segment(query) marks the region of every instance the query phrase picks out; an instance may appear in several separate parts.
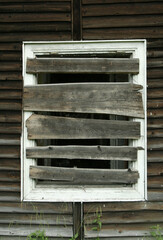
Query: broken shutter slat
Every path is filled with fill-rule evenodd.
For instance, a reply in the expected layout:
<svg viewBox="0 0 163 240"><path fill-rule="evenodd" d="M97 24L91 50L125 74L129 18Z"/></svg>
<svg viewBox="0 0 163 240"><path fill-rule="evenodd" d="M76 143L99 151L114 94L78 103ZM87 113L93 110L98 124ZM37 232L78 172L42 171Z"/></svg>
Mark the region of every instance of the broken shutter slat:
<svg viewBox="0 0 163 240"><path fill-rule="evenodd" d="M27 63L26 70L27 73L40 73L44 72L49 73L109 73L111 74L116 73L127 74L129 73L134 74L138 74L139 72L139 59L135 58L136 59L124 58L46 58L42 59L27 59Z"/></svg>
<svg viewBox="0 0 163 240"><path fill-rule="evenodd" d="M119 170L101 169L103 170L95 169L91 169L73 168L51 167L34 166L30 166L30 178L44 180L51 180L56 181L59 183L64 182L62 183L76 184L74 185L85 184L93 185L102 184L102 185L109 184L131 184L136 183L139 177L139 175L137 171L125 170Z"/></svg>
<svg viewBox="0 0 163 240"><path fill-rule="evenodd" d="M26 151L27 158L55 158L59 159L61 158L74 159L101 160L110 160L131 161L136 161L137 159L137 148L133 147L125 146L47 146L45 147L39 147L27 148Z"/></svg>
<svg viewBox="0 0 163 240"><path fill-rule="evenodd" d="M96 113L113 114L127 116L144 118L142 98L142 94L138 90L142 89L143 86L129 83L118 83L114 84L108 83L81 83L79 84L58 84L42 85L28 86L24 88L24 110L29 111L46 111L71 112L92 113Z"/></svg>
<svg viewBox="0 0 163 240"><path fill-rule="evenodd" d="M85 119L77 118L58 117L54 116L38 115L34 114L26 120L26 124L28 132L28 138L31 139L103 139L111 138L124 139L138 139L140 136L140 123L138 122L110 120Z"/></svg>

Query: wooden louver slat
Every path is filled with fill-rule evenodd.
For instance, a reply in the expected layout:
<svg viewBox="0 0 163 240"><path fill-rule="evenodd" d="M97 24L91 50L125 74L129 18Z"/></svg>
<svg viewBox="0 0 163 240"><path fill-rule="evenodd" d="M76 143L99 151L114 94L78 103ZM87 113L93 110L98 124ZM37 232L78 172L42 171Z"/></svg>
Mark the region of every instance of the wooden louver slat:
<svg viewBox="0 0 163 240"><path fill-rule="evenodd" d="M36 179L47 180L52 180L57 182L61 184L62 181L64 185L65 183L71 184L75 184L77 185L82 184L95 185L100 184L104 185L111 184L131 184L136 183L139 177L139 175L137 171L125 170L111 170L105 169L101 170L97 169L92 169L70 168L52 167L30 166L30 178Z"/></svg>
<svg viewBox="0 0 163 240"><path fill-rule="evenodd" d="M55 158L59 159L61 158L74 159L101 160L111 160L132 161L136 161L137 159L137 148L133 147L125 146L47 146L45 147L39 147L27 148L26 151L27 158Z"/></svg>
<svg viewBox="0 0 163 240"><path fill-rule="evenodd" d="M111 74L116 73L127 74L129 73L134 74L138 74L139 72L139 59L121 58L51 58L53 59L48 58L44 59L27 59L27 63L26 70L27 73L43 73L41 72L48 73L109 73Z"/></svg>
<svg viewBox="0 0 163 240"><path fill-rule="evenodd" d="M122 121L118 121L89 119L71 118L51 116L38 115L34 114L26 120L26 124L28 132L28 138L31 139L104 139L111 138L116 139L114 138L121 139L138 139L140 136L140 122Z"/></svg>
<svg viewBox="0 0 163 240"><path fill-rule="evenodd" d="M83 83L81 84L56 84L44 85L26 86L24 89L24 110L29 111L47 111L70 112L95 113L99 113L114 114L134 117L138 117L143 118L144 116L142 99L142 95L138 90L142 89L143 86L129 83L118 83L114 84L108 83Z"/></svg>

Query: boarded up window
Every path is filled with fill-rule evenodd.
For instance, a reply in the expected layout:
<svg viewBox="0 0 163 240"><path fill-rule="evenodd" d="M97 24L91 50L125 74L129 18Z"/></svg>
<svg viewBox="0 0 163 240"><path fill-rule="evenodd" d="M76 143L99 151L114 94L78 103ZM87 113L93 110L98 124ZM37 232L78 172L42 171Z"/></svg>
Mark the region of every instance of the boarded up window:
<svg viewBox="0 0 163 240"><path fill-rule="evenodd" d="M21 197L26 200L49 201L96 201L141 200L145 199L145 190L146 132L145 128L146 122L146 111L145 96L146 92L145 77L145 41L134 42L126 41L107 42L88 42L28 43L24 43L24 91L23 100L24 120L23 153L24 186Z"/></svg>

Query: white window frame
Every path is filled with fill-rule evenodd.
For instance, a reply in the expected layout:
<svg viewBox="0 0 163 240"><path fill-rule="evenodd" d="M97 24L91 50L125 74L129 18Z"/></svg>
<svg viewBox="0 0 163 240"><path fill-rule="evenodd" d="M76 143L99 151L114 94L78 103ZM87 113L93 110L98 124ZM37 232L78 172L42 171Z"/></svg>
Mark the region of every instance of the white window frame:
<svg viewBox="0 0 163 240"><path fill-rule="evenodd" d="M23 125L21 151L21 199L24 201L30 201L63 202L83 202L124 201L142 201L147 199L147 145L146 128L147 124L146 115L146 40L125 40L103 41L69 41L63 42L59 41L55 42L48 41L44 42L23 42L23 70L24 86L37 84L35 75L26 73L26 64L27 58L33 58L37 55L56 53L83 53L87 52L92 53L119 52L132 53L132 58L139 58L139 74L130 76L133 83L143 85L142 93L145 117L144 119L136 118L132 120L141 122L141 137L137 140L132 140L132 146L141 146L145 150L138 150L138 158L136 162L132 163L132 167L138 170L139 174L138 182L131 187L116 188L102 187L93 187L75 186L66 188L66 187L59 186L54 188L48 187L37 187L34 180L29 177L29 167L32 165L36 165L36 160L32 159L26 159L26 153L25 151L26 147L31 147L35 146L35 141L27 139L27 130L25 124L26 119L31 116L32 112L23 112Z"/></svg>

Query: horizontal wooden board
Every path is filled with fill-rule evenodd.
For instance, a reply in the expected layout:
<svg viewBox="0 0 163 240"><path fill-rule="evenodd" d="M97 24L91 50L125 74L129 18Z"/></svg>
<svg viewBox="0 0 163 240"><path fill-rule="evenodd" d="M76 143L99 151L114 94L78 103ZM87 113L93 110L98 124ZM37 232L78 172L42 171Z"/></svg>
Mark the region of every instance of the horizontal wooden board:
<svg viewBox="0 0 163 240"><path fill-rule="evenodd" d="M1 52L0 57L0 61L20 61L21 59L21 55L20 51L16 52L10 51L12 52ZM0 32L2 32L2 29L0 25ZM6 25L3 25L3 26L5 30Z"/></svg>
<svg viewBox="0 0 163 240"><path fill-rule="evenodd" d="M1 145L0 148L0 158L19 158L20 156L20 147L18 146L7 146Z"/></svg>
<svg viewBox="0 0 163 240"><path fill-rule="evenodd" d="M128 139L138 139L140 136L140 122L122 121L101 120L91 119L70 118L62 117L49 116L39 115L34 114L29 118L27 119L26 124L28 132L28 138L31 139L103 139L111 138Z"/></svg>
<svg viewBox="0 0 163 240"><path fill-rule="evenodd" d="M24 88L23 104L24 110L31 111L47 111L70 112L99 113L103 113L120 115L144 118L142 98L142 94L137 91L142 88L142 86L128 83L117 84L105 83L85 83L83 84L56 84L42 85L28 86Z"/></svg>
<svg viewBox="0 0 163 240"><path fill-rule="evenodd" d="M162 150L163 148L163 138L156 138L152 137L154 138L148 138L148 141L147 148L150 149Z"/></svg>
<svg viewBox="0 0 163 240"><path fill-rule="evenodd" d="M0 43L0 51L11 51L12 52L13 51L17 51L21 52L22 48L21 44L16 42L14 43L8 43L10 44L6 43Z"/></svg>
<svg viewBox="0 0 163 240"><path fill-rule="evenodd" d="M23 79L22 76L21 72L2 72L0 75L0 80L19 80L19 81Z"/></svg>
<svg viewBox="0 0 163 240"><path fill-rule="evenodd" d="M148 176L148 180L147 185L148 189L158 189L163 190L163 183L162 185L163 181L163 176Z"/></svg>
<svg viewBox="0 0 163 240"><path fill-rule="evenodd" d="M48 12L70 12L70 2L55 2L50 1L52 2L33 2L32 4L28 2L23 2L23 4L17 3L16 2L14 3L8 4L10 3L4 3L0 5L0 11L1 13L6 12L12 12L16 13L23 12L23 13L28 12Z"/></svg>
<svg viewBox="0 0 163 240"><path fill-rule="evenodd" d="M6 81L0 81L0 89L3 90L16 90L16 91L21 89L21 91L23 87L23 83L20 81L18 81L14 80L16 81L11 81L6 79Z"/></svg>
<svg viewBox="0 0 163 240"><path fill-rule="evenodd" d="M148 169L147 167L148 172L148 176L159 176L163 175L163 163L148 163Z"/></svg>
<svg viewBox="0 0 163 240"><path fill-rule="evenodd" d="M100 4L113 3L117 4L118 3L131 3L131 0L82 0L82 3L85 4ZM155 2L155 0L132 0L132 4L133 3L143 2L141 3L149 2ZM157 2L162 2L162 0L157 0ZM0 0L3 1L5 0Z"/></svg>
<svg viewBox="0 0 163 240"><path fill-rule="evenodd" d="M149 108L154 109L156 109L154 110L159 109L163 108L163 99L154 99L150 100L150 98L147 102L148 109Z"/></svg>
<svg viewBox="0 0 163 240"><path fill-rule="evenodd" d="M71 21L71 17L70 13L49 13L43 12L45 13L1 13L0 18L0 22L12 22L10 23L19 22L42 22L63 21Z"/></svg>
<svg viewBox="0 0 163 240"><path fill-rule="evenodd" d="M148 189L148 200L151 201L156 201L154 202L159 201L163 201L163 193L162 189L158 190L160 189Z"/></svg>
<svg viewBox="0 0 163 240"><path fill-rule="evenodd" d="M96 184L104 185L117 183L118 184L129 184L136 183L139 177L139 175L137 171L120 170L113 170L107 169L100 170L90 169L68 168L46 167L34 166L30 166L30 177L35 179L52 180L59 183L61 182L64 183L73 184L78 185L79 184L98 185Z"/></svg>
<svg viewBox="0 0 163 240"><path fill-rule="evenodd" d="M0 173L0 181L7 182L20 182L20 172L18 171L7 171L1 170Z"/></svg>
<svg viewBox="0 0 163 240"><path fill-rule="evenodd" d="M149 38L153 39L162 38L163 34L163 30L162 27L142 27L140 28L132 27L125 28L125 27L123 28L113 28L87 29L83 29L83 40L102 40L100 39L106 40L111 39L109 40L120 39L126 39L126 35L127 37L127 39L144 38L146 39ZM157 75L157 77L159 76L161 75Z"/></svg>
<svg viewBox="0 0 163 240"><path fill-rule="evenodd" d="M163 157L162 159L163 153L163 151L157 151L159 150L155 151L148 151L148 155L147 153L148 158L148 162L157 162L155 163L159 162L163 162Z"/></svg>
<svg viewBox="0 0 163 240"><path fill-rule="evenodd" d="M138 211L152 211L150 210L157 211L163 211L163 203L161 202L155 203L147 201L145 202L113 202L95 203L84 203L84 212L85 214L92 213L100 212L101 211L103 213L108 212L112 212L111 215L115 214L113 213L116 212L124 212L124 210L127 214L127 212Z"/></svg>
<svg viewBox="0 0 163 240"><path fill-rule="evenodd" d="M102 215L100 219L102 224L103 225L112 223L113 224L126 224L143 223L154 223L163 222L163 218L162 217L163 212L161 211L134 211L126 212L128 211L114 212L114 214L111 210L111 212L108 212L102 213ZM96 213L94 214L86 214L85 218L85 222L86 226L88 225L92 225L93 220L96 218ZM153 218L151 218L151 216L156 216Z"/></svg>
<svg viewBox="0 0 163 240"><path fill-rule="evenodd" d="M14 90L16 89L12 90L6 90L2 89L4 90L0 90L0 99L22 99L22 94L21 90Z"/></svg>
<svg viewBox="0 0 163 240"><path fill-rule="evenodd" d="M59 58L54 58L52 59L27 59L27 63L26 70L27 73L37 73L41 72L54 73L124 73L122 74L127 73L138 74L139 72L139 60L135 58L136 59L126 59L116 58L111 59L107 58Z"/></svg>
<svg viewBox="0 0 163 240"><path fill-rule="evenodd" d="M147 78L154 79L162 78L163 70L162 68L150 68L152 69L148 69L147 74Z"/></svg>
<svg viewBox="0 0 163 240"><path fill-rule="evenodd" d="M48 146L46 147L41 147L27 148L26 151L27 158L58 158L79 159L85 159L89 160L93 159L97 160L101 159L102 160L113 160L132 161L136 161L137 159L137 148L131 147L125 147L97 146Z"/></svg>
<svg viewBox="0 0 163 240"><path fill-rule="evenodd" d="M11 224L12 222L16 225L22 224L27 225L36 225L36 224L41 226L41 225L47 228L51 225L55 225L57 226L62 225L71 226L73 221L72 220L72 216L66 215L56 215L48 213L49 214L44 215L41 213L36 213L38 212L31 214L27 213L23 214L19 214L15 213L16 214L6 213L1 213L0 216L0 224Z"/></svg>
<svg viewBox="0 0 163 240"><path fill-rule="evenodd" d="M20 169L20 159L7 159L7 158L5 159L1 158L0 161L0 170L9 171L15 171L13 170L19 171Z"/></svg>
<svg viewBox="0 0 163 240"><path fill-rule="evenodd" d="M147 53L147 57L150 58L158 58L163 57L163 51L162 50L154 49L150 50L152 49L148 49Z"/></svg>
<svg viewBox="0 0 163 240"><path fill-rule="evenodd" d="M155 137L158 138L156 137L160 138L163 137L163 129L149 129L147 133L147 135L149 138L152 137L150 138Z"/></svg>
<svg viewBox="0 0 163 240"><path fill-rule="evenodd" d="M10 123L0 123L0 133L11 133L12 135L12 133L16 134L17 133L21 133L21 124L19 123L12 123L14 124Z"/></svg>
<svg viewBox="0 0 163 240"><path fill-rule="evenodd" d="M2 71L6 72L4 71L8 72L17 71L21 71L22 67L22 65L20 61L15 62L14 60L14 62L10 61L5 61L7 62L3 61L5 62L1 62L0 67L0 71Z"/></svg>
<svg viewBox="0 0 163 240"><path fill-rule="evenodd" d="M163 128L163 119L161 118L157 118L159 119L155 118L151 119L153 118L149 119L148 120L147 124L148 128L152 129L154 132L155 130L153 129L157 128L157 129L160 128L160 129Z"/></svg>
<svg viewBox="0 0 163 240"><path fill-rule="evenodd" d="M0 32L5 33L9 33L14 31L15 32L41 32L39 31L46 32L50 32L54 31L57 32L66 31L71 31L71 22L38 22L40 23L33 22L30 22L26 23L10 23L0 24ZM12 54L12 59L17 59L15 55L13 56ZM7 58L6 56L5 58ZM20 58L19 59L20 61Z"/></svg>
<svg viewBox="0 0 163 240"><path fill-rule="evenodd" d="M156 88L163 87L163 83L162 79L158 79L156 78L154 79L148 79L148 89L152 88Z"/></svg>
<svg viewBox="0 0 163 240"><path fill-rule="evenodd" d="M159 118L163 118L163 109L148 109L147 115L148 113L148 118L149 120L148 121L150 122L150 119L154 119L157 118L155 119Z"/></svg>
<svg viewBox="0 0 163 240"><path fill-rule="evenodd" d="M163 98L163 88L150 88L152 89L148 89L147 94L148 99L157 98Z"/></svg>
<svg viewBox="0 0 163 240"><path fill-rule="evenodd" d="M0 103L0 110L21 110L22 108L22 106L21 101L17 100L13 100L9 99L11 100L1 100Z"/></svg>
<svg viewBox="0 0 163 240"><path fill-rule="evenodd" d="M11 122L21 122L22 116L21 111L12 111L14 112L10 111L0 111L0 122L6 122L4 123Z"/></svg>
<svg viewBox="0 0 163 240"><path fill-rule="evenodd" d="M163 13L163 5L159 3L155 2L157 3L134 3L134 5L129 3L123 4L108 4L102 5L104 4L90 5L84 5L82 8L82 15L85 16L95 16L114 15L138 15L155 14L159 14Z"/></svg>
<svg viewBox="0 0 163 240"><path fill-rule="evenodd" d="M115 239L122 240L120 239L127 240L125 239L130 240L135 238L133 237L139 237L138 240L139 240L146 237L151 236L150 231L151 233L151 226L152 228L154 224L152 223L144 223L126 224L122 223L120 224L116 224L116 226L110 222L110 224L103 224L102 227L101 231L96 231L92 230L92 225L88 226L86 229L85 234L85 238L91 239L91 240L98 237L99 239L103 238L104 239L110 239L110 240ZM162 222L158 224L161 226L163 226ZM154 219L154 215L151 215L153 219Z"/></svg>
<svg viewBox="0 0 163 240"><path fill-rule="evenodd" d="M72 226L68 226L64 225L58 226L52 225L54 226L48 226L48 222L45 226L45 224L40 225L38 224L34 225L36 224L30 225L32 224L27 225L23 224L10 224L10 227L9 224L4 224L0 226L0 236L2 236L4 240L5 238L6 240L6 236L10 236L10 240L11 239L14 237L16 236L20 238L19 239L22 237L26 237L27 240L27 236L34 232L39 231L37 230L44 231L45 231L46 228L46 238L47 236L49 240L52 238L50 237L54 237L54 240L64 239L66 238L70 239L73 235L73 233ZM11 235L13 237L11 238ZM15 198L16 200L16 197Z"/></svg>
<svg viewBox="0 0 163 240"><path fill-rule="evenodd" d="M112 16L86 17L83 18L83 27L84 29L89 28L97 28L122 27L141 27L162 26L163 24L163 16L159 15L151 15L143 16L145 15L136 16L133 15L129 16Z"/></svg>
<svg viewBox="0 0 163 240"><path fill-rule="evenodd" d="M43 41L47 41L68 40L66 41L71 40L71 32L69 31L62 31L58 32L54 31L55 32L18 32L4 33L0 35L0 42L6 42L8 43L18 41L40 41L40 39ZM37 18L35 15L35 19L37 20ZM16 68L14 71L18 71ZM55 15L54 13L53 15Z"/></svg>

